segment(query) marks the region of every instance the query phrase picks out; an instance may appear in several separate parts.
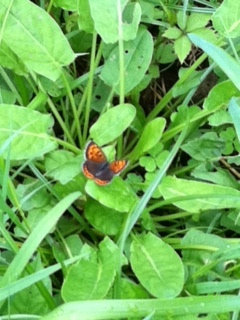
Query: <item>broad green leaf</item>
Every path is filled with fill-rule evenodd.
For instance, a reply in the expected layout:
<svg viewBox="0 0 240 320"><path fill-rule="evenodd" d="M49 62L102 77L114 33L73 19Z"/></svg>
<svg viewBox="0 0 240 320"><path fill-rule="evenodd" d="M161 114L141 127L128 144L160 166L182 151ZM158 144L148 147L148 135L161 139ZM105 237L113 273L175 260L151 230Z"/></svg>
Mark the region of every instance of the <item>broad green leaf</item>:
<svg viewBox="0 0 240 320"><path fill-rule="evenodd" d="M76 191L82 191L80 192L84 193L84 184L86 179L85 178L83 174L80 174L76 176L70 181L66 184L63 185L58 182L53 186L53 190L57 192L61 197L64 197L69 194Z"/></svg>
<svg viewBox="0 0 240 320"><path fill-rule="evenodd" d="M182 254L184 261L191 263L191 268L189 268L189 274L188 274L190 282L198 273L202 281L209 279L209 271L211 270L213 274L211 274L211 279L216 281L219 277L219 273L223 275L224 266L225 262L224 260L225 250L230 247L227 241L223 238L219 236L212 234L208 234L198 230L192 229L183 237L181 244L186 248L182 250Z"/></svg>
<svg viewBox="0 0 240 320"><path fill-rule="evenodd" d="M209 125L215 127L220 126L226 124L232 124L233 122L230 115L228 111L224 110L220 110L216 112L208 117L208 121Z"/></svg>
<svg viewBox="0 0 240 320"><path fill-rule="evenodd" d="M105 43L114 43L121 39L128 41L135 38L140 20L141 16L141 8L138 3L130 4L132 3L126 4L129 2L126 0L89 0L89 3L92 17L94 21L96 31L99 33ZM124 15L123 11L126 10L125 15ZM121 24L121 18L124 21Z"/></svg>
<svg viewBox="0 0 240 320"><path fill-rule="evenodd" d="M4 67L12 70L16 73L20 75L26 74L27 72L27 70L23 63L12 49L3 41L1 41L0 50L0 65Z"/></svg>
<svg viewBox="0 0 240 320"><path fill-rule="evenodd" d="M40 74L54 81L61 75L61 67L69 64L73 61L75 56L60 28L54 20L44 10L27 0L20 0L16 1L6 0L1 3L0 10L0 27L2 39L5 43L21 60L29 70Z"/></svg>
<svg viewBox="0 0 240 320"><path fill-rule="evenodd" d="M19 277L36 250L44 238L50 231L55 225L61 216L69 207L79 196L80 194L78 191L69 195L60 201L56 206L51 209L45 217L41 219L41 220L38 224L32 231L27 239L8 267L5 273L0 282L0 286L4 286L14 281Z"/></svg>
<svg viewBox="0 0 240 320"><path fill-rule="evenodd" d="M177 112L173 112L171 115L171 121L172 121L169 127L171 129L180 125L186 121L186 119L191 119L201 112L201 110L199 107L195 106L187 107L189 106L182 105L177 108Z"/></svg>
<svg viewBox="0 0 240 320"><path fill-rule="evenodd" d="M149 292L152 295L159 298L163 298L167 299L176 297L182 290L184 282L184 269L180 258L170 245L164 243L161 239L150 233L134 238L131 247L131 254L130 258L132 269L140 282Z"/></svg>
<svg viewBox="0 0 240 320"><path fill-rule="evenodd" d="M82 1L70 0L53 0L53 2L54 6L62 8L65 10L72 11L77 11L77 6L79 2L80 2Z"/></svg>
<svg viewBox="0 0 240 320"><path fill-rule="evenodd" d="M36 272L11 283L3 287L1 287L0 294L0 300L9 299L9 296L19 292L24 289L42 280L43 280L52 274L62 269L62 260L60 265L60 263L46 267ZM65 266L67 266L75 262L79 259L79 256L64 261Z"/></svg>
<svg viewBox="0 0 240 320"><path fill-rule="evenodd" d="M178 179L174 177L167 176L163 181L159 187L159 189L164 198L168 200L172 199L173 204L178 207L189 212L195 213L199 213L203 211L211 209L234 208L240 208L240 191L228 187L215 185L209 183L199 182L181 179ZM188 197L188 200L184 200L184 197Z"/></svg>
<svg viewBox="0 0 240 320"><path fill-rule="evenodd" d="M81 253L87 255L78 261L69 271L62 287L62 296L65 302L69 301L84 300L95 300L104 298L109 290L113 282L118 264L119 256L119 249L109 238L105 238L99 245L99 250L96 250L87 245L82 248Z"/></svg>
<svg viewBox="0 0 240 320"><path fill-rule="evenodd" d="M2 88L0 84L0 105L3 104L12 104L16 103L17 94L9 90L4 87L3 86ZM1 56L0 59L1 61ZM17 71L16 72L17 74Z"/></svg>
<svg viewBox="0 0 240 320"><path fill-rule="evenodd" d="M7 155L7 151L3 149L3 145L7 143L10 150L10 160L20 160L39 157L55 148L56 144L48 134L49 129L53 126L53 121L52 117L27 108L13 105L0 105L0 144L1 146L0 151L5 158Z"/></svg>
<svg viewBox="0 0 240 320"><path fill-rule="evenodd" d="M181 37L182 33L182 32L179 28L175 27L171 27L167 29L163 34L163 36L169 39L177 39Z"/></svg>
<svg viewBox="0 0 240 320"><path fill-rule="evenodd" d="M194 34L205 40L215 44L219 41L215 32L213 32L215 31L211 29L204 27L206 28L195 29L197 30L192 31L192 34Z"/></svg>
<svg viewBox="0 0 240 320"><path fill-rule="evenodd" d="M128 157L132 160L136 160L137 159L143 154L155 146L160 140L166 124L166 120L163 118L155 118L155 119L146 124L138 142L133 150Z"/></svg>
<svg viewBox="0 0 240 320"><path fill-rule="evenodd" d="M58 181L62 184L65 184L72 180L75 176L79 174L81 170L81 165L83 161L83 157L82 154L77 156L76 157L73 153L63 150L58 150L52 152L45 157L45 159L46 175L51 177Z"/></svg>
<svg viewBox="0 0 240 320"><path fill-rule="evenodd" d="M240 233L240 228L239 213L239 209L234 209L230 211L226 214L221 216L221 226L233 231L237 233Z"/></svg>
<svg viewBox="0 0 240 320"><path fill-rule="evenodd" d="M125 76L124 80L125 88L125 93L128 93L130 91L140 83L149 67L152 58L153 50L153 40L151 34L146 30L142 28L138 32L137 37L133 40L124 43L124 62ZM108 85L115 88L115 89L119 94L119 83L120 79L119 68L119 48L115 47L111 52L107 60L104 65L100 75L101 79Z"/></svg>
<svg viewBox="0 0 240 320"><path fill-rule="evenodd" d="M36 314L43 315L50 311L46 300L43 295L39 294L39 288L34 284L20 291L11 297L11 314ZM38 255L31 264L35 274L35 272L45 269ZM41 281L47 289L50 295L52 294L51 285L51 281L49 277L47 277ZM24 272L22 277L25 277L29 274L26 272ZM5 314L4 312L1 314ZM6 312L7 314L7 309Z"/></svg>
<svg viewBox="0 0 240 320"><path fill-rule="evenodd" d="M125 214L122 213L111 208L103 206L99 202L89 198L84 208L84 213L86 218L93 227L97 230L106 235L117 235L120 231L123 222L125 218Z"/></svg>
<svg viewBox="0 0 240 320"><path fill-rule="evenodd" d="M231 98L235 96L235 97L239 97L240 96L240 92L239 91L230 80L228 80L218 84L213 87L205 100L203 106L204 109L210 111L221 108L228 104Z"/></svg>
<svg viewBox="0 0 240 320"><path fill-rule="evenodd" d="M93 198L98 201L105 206L114 210L122 212L128 212L136 203L138 198L132 191L126 182L119 177L115 177L112 182L108 185L104 186L98 186L94 182L89 180L86 185L85 189L88 195L89 195Z"/></svg>
<svg viewBox="0 0 240 320"><path fill-rule="evenodd" d="M174 53L173 44L174 43L161 43L155 50L156 59L159 63L163 64L167 64L171 63L176 60L176 54Z"/></svg>
<svg viewBox="0 0 240 320"><path fill-rule="evenodd" d="M203 72L201 71L193 71L191 74L185 81L176 83L173 88L173 96L174 98L184 94L187 94L191 89L195 88L200 85L201 81L201 76L202 78ZM181 68L179 71L179 79L180 79L185 76L185 73L189 71L189 68Z"/></svg>
<svg viewBox="0 0 240 320"><path fill-rule="evenodd" d="M64 242L55 242L54 246L53 247L53 252L54 256L58 262L62 263L64 261L69 258L69 255L73 256L79 256L82 248L83 246L83 244L78 234L73 234L64 239Z"/></svg>
<svg viewBox="0 0 240 320"><path fill-rule="evenodd" d="M128 41L133 39L136 37L139 26L139 24L141 20L141 16L142 10L141 12L141 7L138 2L128 2L123 12L122 19L122 36L124 41ZM119 0L117 0L118 3Z"/></svg>
<svg viewBox="0 0 240 320"><path fill-rule="evenodd" d="M186 31L189 32L190 32L197 29L205 27L209 21L211 17L211 15L209 14L197 13L193 13L187 18Z"/></svg>
<svg viewBox="0 0 240 320"><path fill-rule="evenodd" d="M177 20L177 24L181 30L185 30L186 26L187 19L188 17L185 12L184 12L181 10L179 10L176 15Z"/></svg>
<svg viewBox="0 0 240 320"><path fill-rule="evenodd" d="M219 167L213 166L209 168L209 164L205 162L203 162L198 166L191 172L191 176L199 180L203 180L207 182L212 182L212 183L237 189L238 187L238 183L231 173L225 169L223 169Z"/></svg>
<svg viewBox="0 0 240 320"><path fill-rule="evenodd" d="M182 252L183 258L189 261L201 263L203 266L207 260L208 261L210 262L212 255L213 257L214 251L212 250L207 250L203 247L202 251L199 246L208 246L212 248L223 249L227 249L228 245L229 247L227 240L219 236L212 234L208 234L203 232L199 230L192 229L186 233L181 242L181 244L186 245L186 249L182 250ZM195 250L191 249L187 249L187 246L191 246L192 245L198 245L198 248Z"/></svg>
<svg viewBox="0 0 240 320"><path fill-rule="evenodd" d="M224 50L216 45L213 44L209 42L194 34L189 34L188 36L193 43L194 45L199 47L211 57L214 61L222 70L229 78L240 91L239 75L240 73L240 64L231 56Z"/></svg>
<svg viewBox="0 0 240 320"><path fill-rule="evenodd" d="M93 139L97 144L102 145L110 142L114 140L120 136L129 126L135 117L136 111L134 106L130 104L123 104L117 106L110 109L101 116L94 124L90 129L90 134Z"/></svg>
<svg viewBox="0 0 240 320"><path fill-rule="evenodd" d="M201 136L189 141L181 146L181 149L191 156L192 158L197 160L200 161L217 160L221 158L222 154L225 144L223 139L219 138L217 134L214 132L208 132L206 133Z"/></svg>
<svg viewBox="0 0 240 320"><path fill-rule="evenodd" d="M212 20L214 28L215 29L221 34L228 38L234 38L239 37L240 31L240 23L239 19L240 5L239 1L231 0L224 0L215 12L212 17Z"/></svg>
<svg viewBox="0 0 240 320"><path fill-rule="evenodd" d="M80 0L82 1L78 1L78 9L77 7L78 15L78 22L80 30L83 30L88 33L93 33L94 29L94 24L93 20L91 16L90 9L89 1L87 0Z"/></svg>
<svg viewBox="0 0 240 320"><path fill-rule="evenodd" d="M121 278L120 286L121 288L120 295L121 293L121 299L140 299L149 298L149 296L145 289L142 286L135 283L127 278Z"/></svg>
<svg viewBox="0 0 240 320"><path fill-rule="evenodd" d="M98 78L94 87L94 90L92 94L91 109L93 109L99 113L103 112L102 111L108 103L109 99L110 94L111 96L111 91L112 89L107 85L99 78Z"/></svg>
<svg viewBox="0 0 240 320"><path fill-rule="evenodd" d="M229 106L229 112L233 122L237 135L239 142L240 140L240 101L238 97L238 99L234 98L233 97L230 101Z"/></svg>
<svg viewBox="0 0 240 320"><path fill-rule="evenodd" d="M190 52L191 48L191 43L187 37L188 36L183 35L174 42L174 48L175 52L179 59L181 63L183 63L185 59Z"/></svg>
<svg viewBox="0 0 240 320"><path fill-rule="evenodd" d="M22 210L24 210L28 211L35 208L40 208L48 204L51 200L51 196L46 188L42 183L42 182L36 179L31 181L29 181L18 185L16 191Z"/></svg>

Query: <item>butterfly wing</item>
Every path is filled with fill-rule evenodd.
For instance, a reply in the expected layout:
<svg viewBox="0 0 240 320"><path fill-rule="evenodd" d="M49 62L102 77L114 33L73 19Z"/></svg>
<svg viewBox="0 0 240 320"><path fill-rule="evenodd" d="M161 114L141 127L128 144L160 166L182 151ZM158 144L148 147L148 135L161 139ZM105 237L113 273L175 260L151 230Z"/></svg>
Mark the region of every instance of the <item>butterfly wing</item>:
<svg viewBox="0 0 240 320"><path fill-rule="evenodd" d="M106 157L101 148L94 142L90 141L86 147L85 152L85 157L86 161L83 164L83 172L86 177L95 181L99 185L104 186L111 182L114 176L120 174L126 167L129 161L123 160L118 160L114 161L109 164L107 161Z"/></svg>
<svg viewBox="0 0 240 320"><path fill-rule="evenodd" d="M91 141L90 141L87 146L85 150L85 156L86 160L88 160L97 163L103 163L107 161L106 157L102 150L95 142Z"/></svg>
<svg viewBox="0 0 240 320"><path fill-rule="evenodd" d="M126 167L128 165L128 161L126 160L116 160L112 162L111 162L109 166L110 171L114 174L112 175L117 175L121 173Z"/></svg>
<svg viewBox="0 0 240 320"><path fill-rule="evenodd" d="M90 179L95 180L96 177L97 179L98 174L102 172L108 165L106 157L102 150L95 142L91 141L90 141L86 147L85 152L85 157L86 161L83 164L83 165L82 169L85 176Z"/></svg>

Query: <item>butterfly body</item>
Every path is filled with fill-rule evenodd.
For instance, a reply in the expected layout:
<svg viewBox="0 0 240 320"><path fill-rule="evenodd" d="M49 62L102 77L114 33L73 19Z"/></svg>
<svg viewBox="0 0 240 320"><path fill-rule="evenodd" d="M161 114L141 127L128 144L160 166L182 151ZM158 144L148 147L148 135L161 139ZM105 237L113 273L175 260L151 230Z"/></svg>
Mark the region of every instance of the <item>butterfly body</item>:
<svg viewBox="0 0 240 320"><path fill-rule="evenodd" d="M126 167L128 162L125 160L116 160L112 162L108 162L106 157L102 150L97 144L92 141L90 141L87 146L85 152L85 157L86 161L83 164L83 172L86 177L90 179L95 181L99 185L105 185L111 182L114 176L120 174Z"/></svg>

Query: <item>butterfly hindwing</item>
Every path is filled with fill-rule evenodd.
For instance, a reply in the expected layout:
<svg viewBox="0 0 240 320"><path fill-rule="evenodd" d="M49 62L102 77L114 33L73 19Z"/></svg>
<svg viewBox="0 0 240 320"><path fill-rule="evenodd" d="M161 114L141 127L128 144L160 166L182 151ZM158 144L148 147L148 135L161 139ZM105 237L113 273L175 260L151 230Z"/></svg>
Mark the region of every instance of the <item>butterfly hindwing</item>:
<svg viewBox="0 0 240 320"><path fill-rule="evenodd" d="M126 167L128 165L128 161L124 160L116 160L112 162L111 162L109 166L110 170L116 175L121 173Z"/></svg>

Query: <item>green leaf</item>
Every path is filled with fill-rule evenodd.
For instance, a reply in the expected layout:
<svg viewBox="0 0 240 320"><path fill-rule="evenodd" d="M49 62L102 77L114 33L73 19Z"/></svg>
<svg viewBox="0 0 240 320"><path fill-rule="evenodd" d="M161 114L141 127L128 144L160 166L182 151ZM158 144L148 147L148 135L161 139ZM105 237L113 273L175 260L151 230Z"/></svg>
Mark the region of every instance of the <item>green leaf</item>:
<svg viewBox="0 0 240 320"><path fill-rule="evenodd" d="M99 33L105 43L114 43L121 39L127 41L135 38L140 20L141 16L141 8L138 3L132 4L127 4L128 0L89 0L89 3L92 17L94 21L96 31ZM124 9L128 10L127 17L123 18L123 24L120 24L120 20Z"/></svg>
<svg viewBox="0 0 240 320"><path fill-rule="evenodd" d="M174 177L167 176L159 187L159 189L164 198L164 199L171 200L174 205L188 212L197 213L207 210L211 209L234 208L240 208L240 191L228 187L220 186L202 182L190 181L191 180L178 179ZM184 197L188 197L188 199L184 201Z"/></svg>
<svg viewBox="0 0 240 320"><path fill-rule="evenodd" d="M43 207L48 204L51 200L51 197L47 190L42 184L43 183L37 180L30 180L30 182L28 181L23 184L19 184L17 188L17 194L22 210L24 210L28 211L35 208L39 208Z"/></svg>
<svg viewBox="0 0 240 320"><path fill-rule="evenodd" d="M175 52L179 59L181 63L183 63L185 59L190 52L191 48L191 43L187 37L188 36L181 36L181 37L177 39L174 43L174 48Z"/></svg>
<svg viewBox="0 0 240 320"><path fill-rule="evenodd" d="M186 319L189 320L188 315L190 314L192 319L197 320L192 317L192 314L209 314L215 314L238 311L240 310L240 300L239 296L231 294L233 295L215 295L183 297L174 299L136 299L132 300L126 299L124 300L116 299L97 301L85 301L66 303L59 306L47 315L43 316L40 320L77 320L75 319L84 320L103 319L110 318L108 319L129 318L141 318L146 317L154 311L154 315L160 319L169 319L169 314L175 320L179 319L180 315L182 320Z"/></svg>
<svg viewBox="0 0 240 320"><path fill-rule="evenodd" d="M18 253L15 256L4 275L1 279L0 286L3 286L10 283L14 281L19 277L26 266L29 260L37 249L41 242L50 231L55 225L61 216L75 200L79 197L80 193L76 192L69 195L63 199L54 207L50 210L46 216L42 218L36 227L34 228L29 236L22 246Z"/></svg>
<svg viewBox="0 0 240 320"><path fill-rule="evenodd" d="M125 214L121 213L120 212L110 208L104 206L100 203L90 198L89 198L84 208L84 213L86 218L93 227L105 235L117 235L120 231L123 222L125 218Z"/></svg>
<svg viewBox="0 0 240 320"><path fill-rule="evenodd" d="M50 311L48 307L47 303L43 295L39 294L39 288L34 284L22 290L11 297L11 314L36 314L43 315ZM39 271L44 269L43 265L38 255L31 264L31 266L35 272ZM52 293L51 286L51 281L49 277L47 277L41 281L47 289L50 295ZM27 272L24 272L23 276L28 276Z"/></svg>
<svg viewBox="0 0 240 320"><path fill-rule="evenodd" d="M194 34L189 34L188 36L193 43L194 45L199 47L211 57L214 61L223 71L229 78L240 91L239 75L240 73L240 66L238 62L224 50L221 48L209 42Z"/></svg>
<svg viewBox="0 0 240 320"><path fill-rule="evenodd" d="M130 256L131 265L135 274L140 282L150 293L152 295L159 298L163 298L167 299L176 297L182 291L184 280L184 269L180 258L170 245L164 243L161 239L150 233L146 234L148 235L138 236L133 240L131 247L131 258Z"/></svg>
<svg viewBox="0 0 240 320"><path fill-rule="evenodd" d="M53 0L53 5L57 7L63 8L64 10L73 11L77 11L77 6L79 2L80 2L82 1L77 2L76 0Z"/></svg>
<svg viewBox="0 0 240 320"><path fill-rule="evenodd" d="M77 234L73 234L63 240L65 242L55 243L53 247L53 252L54 256L58 262L62 263L64 260L68 259L69 255L73 256L79 256L82 248L83 246L83 244L80 238Z"/></svg>
<svg viewBox="0 0 240 320"><path fill-rule="evenodd" d="M208 121L209 125L215 127L220 126L226 124L232 124L232 122L233 122L229 113L225 110L220 110L216 112L208 117Z"/></svg>
<svg viewBox="0 0 240 320"><path fill-rule="evenodd" d="M240 93L234 85L230 80L228 80L218 84L213 87L205 100L203 106L204 109L209 111L213 111L216 109L220 109L220 107L225 106L229 102L232 97L239 97Z"/></svg>
<svg viewBox="0 0 240 320"><path fill-rule="evenodd" d="M65 184L72 180L76 175L78 175L81 170L81 165L83 161L83 154L76 156L72 153L64 150L58 150L52 152L45 157L45 161L46 175L53 178L54 179L62 184Z"/></svg>
<svg viewBox="0 0 240 320"><path fill-rule="evenodd" d="M141 19L141 15L142 11L141 12L141 7L138 2L132 3L134 2L129 2L125 8L123 12L122 21L123 22L122 27L123 40L126 41L132 40L132 39L136 38L137 33ZM119 0L116 1L119 2Z"/></svg>
<svg viewBox="0 0 240 320"><path fill-rule="evenodd" d="M240 140L240 101L238 97L238 99L234 98L233 97L230 101L229 106L229 112L233 122L237 135L239 142Z"/></svg>
<svg viewBox="0 0 240 320"><path fill-rule="evenodd" d="M215 132L208 132L206 133L201 136L189 141L183 145L182 144L181 149L191 156L192 158L197 160L200 161L217 160L221 158L225 143L224 144L224 140L219 138Z"/></svg>
<svg viewBox="0 0 240 320"><path fill-rule="evenodd" d="M201 81L201 76L202 78L203 72L201 71L193 71L189 77L183 82L179 82L174 85L173 90L173 96L174 98L187 93L192 89L195 88L200 85ZM185 73L189 71L189 68L181 68L179 71L179 79L182 79L180 78L185 77Z"/></svg>
<svg viewBox="0 0 240 320"><path fill-rule="evenodd" d="M184 12L181 10L180 9L177 13L176 17L177 19L177 23L179 27L181 30L185 30L186 26L186 22L188 17L186 14L186 12Z"/></svg>
<svg viewBox="0 0 240 320"><path fill-rule="evenodd" d="M149 67L152 58L153 50L153 40L151 35L148 31L142 28L137 32L137 37L133 40L124 43L124 58L125 80L124 78L125 86L125 95L140 83ZM120 79L119 68L119 48L115 47L111 52L107 60L104 65L100 75L101 79L108 85L115 88L118 94L119 92L119 83Z"/></svg>
<svg viewBox="0 0 240 320"><path fill-rule="evenodd" d="M201 109L199 107L195 106L187 107L189 106L182 105L177 108L177 112L172 113L171 115L171 119L172 123L171 122L170 127L171 129L180 125L186 121L186 119L190 119L194 117L201 112ZM181 91L181 88L180 89Z"/></svg>
<svg viewBox="0 0 240 320"><path fill-rule="evenodd" d="M218 8L213 15L212 20L214 28L221 34L228 38L234 38L239 37L240 31L240 22L239 17L240 3L233 0L224 0Z"/></svg>
<svg viewBox="0 0 240 320"><path fill-rule="evenodd" d="M223 238L213 234L208 234L201 231L193 229L186 233L180 244L186 248L182 252L182 254L184 261L191 262L191 266L189 276L190 280L194 274L200 270L201 276L203 280L205 275L207 281L209 270L212 269L219 274L224 268L224 262L219 259L221 257L221 253L229 247L230 247L227 241ZM217 275L211 275L212 279L217 278ZM201 271L201 268L206 268L206 270ZM196 249L194 251L193 249L195 245ZM192 249L188 249L189 246ZM206 266L209 265L209 267Z"/></svg>
<svg viewBox="0 0 240 320"><path fill-rule="evenodd" d="M238 183L228 170L226 170L216 166L209 168L208 164L204 163L202 163L194 169L191 174L191 176L199 180L204 180L208 182L212 182L212 183L237 189L238 187Z"/></svg>
<svg viewBox="0 0 240 320"><path fill-rule="evenodd" d="M13 105L0 105L0 146L1 144L0 152L6 159L7 155L7 151L4 149L10 148L10 160L20 160L39 157L55 148L57 144L53 140L48 134L49 128L53 127L53 121L52 117L27 108Z"/></svg>
<svg viewBox="0 0 240 320"><path fill-rule="evenodd" d="M205 40L215 44L219 41L215 32L214 31L214 30L207 28L198 28L200 29L193 30L191 33L196 35L200 37L201 38L205 39Z"/></svg>
<svg viewBox="0 0 240 320"><path fill-rule="evenodd" d="M93 198L98 201L105 206L121 212L127 212L136 204L137 198L128 185L128 184L119 177L115 177L111 183L111 184L107 185L103 187L97 185L92 181L89 180L86 185L85 189L88 195L89 195Z"/></svg>
<svg viewBox="0 0 240 320"><path fill-rule="evenodd" d="M27 72L27 70L24 64L21 60L11 48L2 40L1 42L0 49L0 65L4 67L12 70L16 73L20 75L26 74Z"/></svg>
<svg viewBox="0 0 240 320"><path fill-rule="evenodd" d="M179 28L175 27L171 27L173 28L168 28L163 34L163 36L169 39L177 39L181 37L182 33L182 32Z"/></svg>
<svg viewBox="0 0 240 320"><path fill-rule="evenodd" d="M129 158L133 161L137 159L143 154L155 146L160 140L166 124L166 120L163 118L155 118L155 119L146 124L142 133L135 147L131 153L130 152Z"/></svg>
<svg viewBox="0 0 240 320"><path fill-rule="evenodd" d="M197 29L205 27L209 21L211 17L211 15L209 14L197 13L193 13L188 17L187 21L186 30L188 32L190 32Z"/></svg>
<svg viewBox="0 0 240 320"><path fill-rule="evenodd" d="M166 64L171 63L176 60L176 54L174 53L173 44L174 43L163 43L159 45L158 48L155 49L156 60L160 63L162 64Z"/></svg>
<svg viewBox="0 0 240 320"><path fill-rule="evenodd" d="M94 29L94 23L91 15L89 1L87 0L80 0L82 1L78 1L78 22L80 30L83 30L88 33L93 33Z"/></svg>
<svg viewBox="0 0 240 320"><path fill-rule="evenodd" d="M69 270L69 271L62 287L62 296L65 302L69 301L84 300L95 300L104 298L109 290L113 282L115 276L119 258L119 250L112 240L106 238L100 243L98 251L85 244L80 253L84 256Z"/></svg>
<svg viewBox="0 0 240 320"><path fill-rule="evenodd" d="M153 157L145 156L141 156L143 157L140 157L139 161L139 165L145 168L146 171L151 172L155 171L156 169L156 163L155 159L151 158Z"/></svg>
<svg viewBox="0 0 240 320"><path fill-rule="evenodd" d="M20 0L16 1L6 0L0 5L0 27L3 41L21 60L29 70L36 72L54 81L61 75L61 67L69 64L73 61L75 56L61 30L55 21L50 16L50 15L38 6L27 0ZM42 27L37 28L37 24Z"/></svg>
<svg viewBox="0 0 240 320"><path fill-rule="evenodd" d="M138 285L127 278L121 278L120 286L121 288L120 295L121 293L121 299L140 299L149 298L149 296L145 289L140 285Z"/></svg>
<svg viewBox="0 0 240 320"><path fill-rule="evenodd" d="M17 94L0 86L0 105L5 103L6 104L12 104L16 103ZM1 61L1 56L0 59ZM17 74L17 71L16 72Z"/></svg>
<svg viewBox="0 0 240 320"><path fill-rule="evenodd" d="M101 145L106 144L114 140L120 136L129 126L135 117L136 111L134 106L130 104L122 104L117 106L110 109L101 116L94 124L90 129L90 134L92 138L97 144Z"/></svg>

